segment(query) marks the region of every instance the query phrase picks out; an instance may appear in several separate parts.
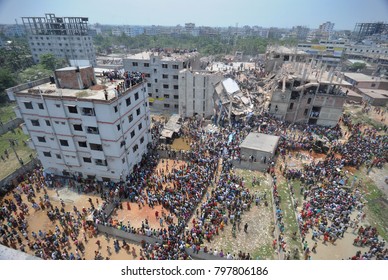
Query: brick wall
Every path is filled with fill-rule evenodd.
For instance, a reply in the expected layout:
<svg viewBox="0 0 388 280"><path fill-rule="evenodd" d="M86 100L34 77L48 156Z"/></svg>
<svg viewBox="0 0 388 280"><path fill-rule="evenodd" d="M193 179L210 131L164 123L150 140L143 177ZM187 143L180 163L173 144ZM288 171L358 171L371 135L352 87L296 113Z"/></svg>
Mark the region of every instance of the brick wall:
<svg viewBox="0 0 388 280"><path fill-rule="evenodd" d="M59 88L79 89L88 88L92 85L96 83L94 73L93 67L87 67L83 68L76 69L72 68L64 70L55 71L55 76L57 80Z"/></svg>

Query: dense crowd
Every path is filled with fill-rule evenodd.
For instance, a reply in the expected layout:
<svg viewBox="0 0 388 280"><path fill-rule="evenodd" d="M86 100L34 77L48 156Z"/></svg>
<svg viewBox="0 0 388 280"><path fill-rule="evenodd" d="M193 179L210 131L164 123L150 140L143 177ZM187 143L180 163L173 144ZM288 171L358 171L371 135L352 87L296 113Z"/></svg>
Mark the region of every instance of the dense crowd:
<svg viewBox="0 0 388 280"><path fill-rule="evenodd" d="M202 121L195 118L188 120L183 127L182 135L190 139L190 150L184 153L185 164L178 166L169 166L168 162L160 158L154 149L136 166L133 173L118 183L102 183L75 178L66 181L69 187L80 193L94 192L100 195L102 202L100 209L90 200L90 207L65 211L65 202L61 201L61 206L53 206L47 193L47 187L55 189L62 186L65 182L44 175L41 169L36 170L12 191L12 198L4 199L1 203L0 224L1 244L24 251L26 246L38 256L45 259L82 259L88 235L96 237L98 224L114 227L124 231L156 238L156 244L142 242L141 259L189 259L186 248L192 248L195 253L200 251L229 259L251 259L250 254L240 252L237 257L234 253L213 250L204 245L206 241L210 244L219 233L229 225L235 237L237 230L249 231L249 223L242 225L242 216L260 198L250 192L243 182L243 178L236 176L232 171L232 160L241 159L239 145L249 132L254 131L281 136L277 152L284 161L289 153L304 150L311 152L313 141L318 137L331 143L331 150L323 160L307 164L301 169L283 167L283 174L289 182L296 179L302 181L304 202L298 216L299 229L302 237L305 259L309 259L318 246L308 247L305 242L308 234L312 235L313 240L321 239L334 244L349 228L358 229L358 238L354 243L361 246L370 246L367 254L357 254L356 259L386 258L387 252L384 241L379 237L375 228L357 228L363 216L359 215L358 219L350 219L354 211L362 211L363 206L359 192L345 187L349 182L349 177L343 167L350 166L358 167L365 163L371 167L384 165L387 158L387 136L381 136L373 129L362 129L361 124L352 124L347 115L341 120L350 129L345 135L349 141L343 143L337 140L344 136L339 125L332 128L288 123L274 118L266 113L243 120L233 120L231 126L219 127L217 131L208 131L203 128ZM160 204L169 213L160 217L160 228L149 227L147 219L138 229L125 222L118 223L104 211L107 204L112 203L121 208L125 201L152 208ZM268 158L268 171L273 179L272 194L275 202L276 220L280 234L274 241L274 248L285 253L288 249L284 234L284 224L273 160ZM57 224L54 231L29 232L27 220L30 211L45 211L50 220ZM129 245L123 241L122 247L116 239L114 245L115 252ZM159 135L162 126L157 123L152 129L153 135ZM97 259L104 258L98 249L95 255ZM157 169L158 161L162 161L163 168ZM127 79L134 78L128 73Z"/></svg>

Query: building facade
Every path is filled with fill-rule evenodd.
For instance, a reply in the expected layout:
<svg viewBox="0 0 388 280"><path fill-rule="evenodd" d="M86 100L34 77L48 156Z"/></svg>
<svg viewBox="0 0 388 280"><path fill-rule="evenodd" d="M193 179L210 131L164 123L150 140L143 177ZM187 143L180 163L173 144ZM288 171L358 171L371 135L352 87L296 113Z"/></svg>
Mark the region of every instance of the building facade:
<svg viewBox="0 0 388 280"><path fill-rule="evenodd" d="M341 58L343 53L346 48L345 45L345 41L327 40L320 40L319 44L307 43L298 43L298 49L310 54L315 61L321 61L326 64L330 66L338 66L341 62Z"/></svg>
<svg viewBox="0 0 388 280"><path fill-rule="evenodd" d="M386 35L388 34L388 23L380 22L376 22L370 23L357 23L355 26L352 36L354 40L360 41L369 37L377 36Z"/></svg>
<svg viewBox="0 0 388 280"><path fill-rule="evenodd" d="M310 30L310 29L305 26L293 26L290 33L290 37L294 38L298 40L306 40L307 37Z"/></svg>
<svg viewBox="0 0 388 280"><path fill-rule="evenodd" d="M45 17L22 17L23 24L26 31L29 45L35 63L39 63L40 55L50 53L61 59L65 59L69 61L88 61L89 66L90 65L96 66L96 57L92 37L89 33L88 22L88 17L56 17L55 14L45 14ZM85 62L81 64L85 66Z"/></svg>
<svg viewBox="0 0 388 280"><path fill-rule="evenodd" d="M208 118L214 115L214 109L213 94L215 89L215 85L223 79L223 75L220 73L214 73L206 71L194 71L186 69L180 71L179 76L179 115L184 118L196 115L206 118Z"/></svg>
<svg viewBox="0 0 388 280"><path fill-rule="evenodd" d="M18 117L24 119L23 131L30 136L28 145L37 151L38 156L46 172L51 174L118 181L125 178L141 160L143 155L147 152L147 145L151 142L149 109L147 99L147 85L141 77L133 77L122 80L118 78L113 82L107 81L98 85L91 67L68 67L56 71L54 77L41 80L7 89L8 96L12 100L16 100L17 104L15 111Z"/></svg>
<svg viewBox="0 0 388 280"><path fill-rule="evenodd" d="M181 50L161 51L157 52L146 52L135 54L123 59L124 70L132 72L135 71L143 72L147 80L148 93L151 110L158 112L178 113L179 109L179 72L184 69L199 69L200 65L199 56L198 52L194 51L179 51Z"/></svg>
<svg viewBox="0 0 388 280"><path fill-rule="evenodd" d="M344 77L345 81L346 81L352 85L357 89L373 89L388 90L388 79L376 76L364 75L366 74L360 73L356 73L350 72L348 73L344 73Z"/></svg>
<svg viewBox="0 0 388 280"><path fill-rule="evenodd" d="M325 67L313 69L311 65L294 63L294 67L289 68L291 75L284 76L279 78L277 89L272 93L271 102L269 106L269 112L277 118L293 123L304 123L328 126L335 126L342 115L343 105L346 100L346 91L343 90L344 86L350 87L350 84L344 81L342 75L338 75L332 70L329 72L325 71Z"/></svg>

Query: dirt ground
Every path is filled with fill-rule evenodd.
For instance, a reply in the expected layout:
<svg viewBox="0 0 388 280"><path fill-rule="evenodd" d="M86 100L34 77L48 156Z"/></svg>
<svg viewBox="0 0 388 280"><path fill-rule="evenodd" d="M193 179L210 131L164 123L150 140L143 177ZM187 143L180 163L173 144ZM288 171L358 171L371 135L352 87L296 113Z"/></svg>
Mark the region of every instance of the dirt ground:
<svg viewBox="0 0 388 280"><path fill-rule="evenodd" d="M87 241L85 242L83 235L85 230L81 229L78 240L82 240L85 246L85 252L80 256L87 260L93 260L95 256L95 251L99 249L103 258L107 257L114 260L135 259L139 259L140 245L127 242L131 247L129 253L122 249L117 253L113 251L113 238L107 238L103 235L100 234L95 237L88 232L85 232ZM66 187L62 187L56 191L53 189L47 189L48 195L53 206L61 207L60 198L65 202L65 210L73 213L73 207L76 206L80 211L83 207L87 208L90 207L89 198L91 198L96 208L102 203L101 198L95 195L91 194L90 195L80 194ZM61 229L59 222L51 222L48 217L45 210L40 210L36 211L31 208L30 213L27 217L28 225L28 232L29 238L33 239L31 234L33 230L36 234L41 229L43 232L54 231L57 224ZM69 247L66 247L69 253L71 252L75 253L76 246L71 242ZM37 200L41 195L43 198L43 190L39 193L37 193ZM101 248L98 248L96 241L100 240L101 244ZM25 250L26 248L27 253L33 254L26 245ZM26 195L22 194L23 201L27 201ZM108 252L107 246L112 247ZM9 195L3 198L11 198ZM28 245L25 240L23 244Z"/></svg>
<svg viewBox="0 0 388 280"><path fill-rule="evenodd" d="M178 138L174 140L172 145L171 146L172 149L177 150L183 150L185 151L190 150L190 141L192 141L188 138Z"/></svg>
<svg viewBox="0 0 388 280"><path fill-rule="evenodd" d="M343 238L339 239L333 244L329 243L323 244L323 237L315 241L314 241L310 238L312 237L311 232L306 237L307 243L308 241L309 249L313 247L315 242L318 244L316 253L311 252L311 260L339 260L343 259L346 260L350 257L356 254L356 251L360 250L362 253L366 252L370 249L366 247L357 247L353 245L353 240L358 236L353 232L353 228L349 228L345 233ZM359 224L365 227L368 225L368 219L363 222ZM356 218L357 212L353 212L351 216L352 219Z"/></svg>
<svg viewBox="0 0 388 280"><path fill-rule="evenodd" d="M203 246L207 246L209 250L211 249L219 251L223 250L224 254L230 253L237 256L240 250L244 253L249 253L253 259L270 259L277 258L271 246L273 223L273 216L272 205L269 199L269 204L267 207L262 200L257 207L254 202L250 210L243 213L240 228L237 232L236 237L233 236L231 224L226 225L223 231L219 231L219 235L214 235L213 239L210 243L205 240ZM259 194L261 196L267 191L267 197L269 198L270 188L269 182L261 172L236 169L235 173L240 176L243 176L245 185L250 188L250 192ZM251 188L251 184L253 176L262 178L260 186L255 185ZM243 229L245 223L248 223L248 233L245 233ZM189 228L191 228L193 224L189 223ZM209 188L208 192L211 192L211 188Z"/></svg>
<svg viewBox="0 0 388 280"><path fill-rule="evenodd" d="M371 179L372 179L376 186L384 192L387 197L388 195L388 185L385 181L386 178L388 178L388 166L386 165L381 169L377 168L373 168L367 176Z"/></svg>
<svg viewBox="0 0 388 280"><path fill-rule="evenodd" d="M161 205L156 205L152 210L146 203L144 206L134 203L128 202L130 206L130 210L128 210L127 201L122 201L122 209L116 209L114 213L112 214L112 218L119 222L123 222L126 226L130 221L130 225L136 228L141 227L143 222L147 219L150 227L155 229L164 228L168 225L164 222L162 228L158 219L156 219L155 212L158 211L158 216L161 217L163 212L167 215L170 213L174 217L173 222L177 222L177 219L173 213L166 209ZM169 172L173 168L179 168L186 163L183 161L176 161L168 159L166 160L160 160L156 168L158 170L163 170L166 174L170 174L166 169L168 164ZM172 187L172 184L163 184L164 188L168 187Z"/></svg>

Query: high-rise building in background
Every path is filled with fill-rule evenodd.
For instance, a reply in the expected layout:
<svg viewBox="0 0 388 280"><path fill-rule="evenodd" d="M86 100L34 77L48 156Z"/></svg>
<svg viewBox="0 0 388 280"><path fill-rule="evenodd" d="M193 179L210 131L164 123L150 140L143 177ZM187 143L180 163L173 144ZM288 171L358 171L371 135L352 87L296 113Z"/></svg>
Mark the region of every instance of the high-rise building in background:
<svg viewBox="0 0 388 280"><path fill-rule="evenodd" d="M291 31L290 34L291 37L296 39L299 40L306 40L307 37L310 30L305 26L294 26Z"/></svg>
<svg viewBox="0 0 388 280"><path fill-rule="evenodd" d="M353 39L356 40L360 41L369 37L374 36L388 35L388 23L380 22L377 22L373 23L357 23L355 26L353 33Z"/></svg>
<svg viewBox="0 0 388 280"><path fill-rule="evenodd" d="M89 33L88 22L88 17L56 17L55 14L45 14L45 17L22 17L23 24L26 31L29 44L34 61L38 64L41 54L51 53L58 58L66 59L71 65L76 66L96 65L96 60L92 37Z"/></svg>
<svg viewBox="0 0 388 280"><path fill-rule="evenodd" d="M319 26L318 32L320 40L321 39L331 39L331 36L333 32L334 26L335 24L329 21L327 21Z"/></svg>

